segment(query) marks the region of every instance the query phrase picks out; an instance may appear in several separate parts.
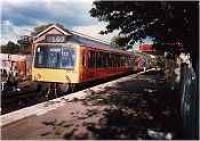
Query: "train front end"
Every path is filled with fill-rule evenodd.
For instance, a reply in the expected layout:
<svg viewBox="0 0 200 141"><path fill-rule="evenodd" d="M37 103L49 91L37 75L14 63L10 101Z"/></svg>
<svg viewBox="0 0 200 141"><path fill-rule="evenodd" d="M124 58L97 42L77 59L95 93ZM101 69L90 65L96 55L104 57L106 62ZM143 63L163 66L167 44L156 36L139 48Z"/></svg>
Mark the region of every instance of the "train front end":
<svg viewBox="0 0 200 141"><path fill-rule="evenodd" d="M76 44L71 43L59 44L52 43L50 44L40 43L42 44L37 44L37 45L34 49L34 54L32 66L32 80L38 82L51 83L66 84L72 84L79 83L79 69L78 71L79 65L79 46Z"/></svg>

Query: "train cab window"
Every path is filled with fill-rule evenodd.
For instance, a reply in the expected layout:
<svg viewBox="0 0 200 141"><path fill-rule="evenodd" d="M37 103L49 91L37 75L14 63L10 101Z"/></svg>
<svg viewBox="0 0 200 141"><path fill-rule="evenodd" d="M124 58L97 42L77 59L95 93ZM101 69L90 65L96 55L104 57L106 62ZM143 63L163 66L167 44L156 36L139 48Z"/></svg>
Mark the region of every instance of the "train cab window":
<svg viewBox="0 0 200 141"><path fill-rule="evenodd" d="M57 66L58 64L59 66L60 54L59 52L62 50L58 49L56 51L54 50L53 52L53 49L49 49L48 56L47 61L48 59L47 63L48 67L52 68Z"/></svg>
<svg viewBox="0 0 200 141"><path fill-rule="evenodd" d="M39 46L41 47L37 47L36 51L35 60L35 67L46 68L73 68L75 65L75 51L74 49L60 46Z"/></svg>
<svg viewBox="0 0 200 141"><path fill-rule="evenodd" d="M65 68L73 67L75 63L75 51L67 48L63 48L62 52L62 56L60 57L62 57L61 62L62 62L60 66L60 67Z"/></svg>

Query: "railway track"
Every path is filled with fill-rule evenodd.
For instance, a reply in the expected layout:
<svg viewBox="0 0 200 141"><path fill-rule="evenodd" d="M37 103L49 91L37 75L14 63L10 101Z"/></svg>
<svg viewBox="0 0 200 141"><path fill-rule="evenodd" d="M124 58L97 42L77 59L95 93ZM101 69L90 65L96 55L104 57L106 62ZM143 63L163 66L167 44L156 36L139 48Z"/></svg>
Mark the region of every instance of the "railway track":
<svg viewBox="0 0 200 141"><path fill-rule="evenodd" d="M35 86L31 86L31 87L22 88L21 91L3 91L1 94L1 114L5 114L22 108L27 107L35 103L36 103L36 99L39 95L36 98L37 92L37 90Z"/></svg>

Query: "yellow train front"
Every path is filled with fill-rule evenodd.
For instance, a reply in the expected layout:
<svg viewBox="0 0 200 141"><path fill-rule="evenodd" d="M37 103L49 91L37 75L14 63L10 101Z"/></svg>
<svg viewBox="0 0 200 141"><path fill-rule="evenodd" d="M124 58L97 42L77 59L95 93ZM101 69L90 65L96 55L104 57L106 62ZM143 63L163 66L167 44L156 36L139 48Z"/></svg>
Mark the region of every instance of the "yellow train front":
<svg viewBox="0 0 200 141"><path fill-rule="evenodd" d="M70 32L66 30L55 25L53 25L42 32L38 35L34 42L33 47L33 53L32 76L32 80L37 82L41 82L45 84L56 84L60 90L64 92L68 91L70 87L73 87L77 84L104 78L114 75L118 74L127 73L133 70L134 62L132 54L124 51L116 50L111 48L106 44L102 42L92 39L87 36L74 32Z"/></svg>

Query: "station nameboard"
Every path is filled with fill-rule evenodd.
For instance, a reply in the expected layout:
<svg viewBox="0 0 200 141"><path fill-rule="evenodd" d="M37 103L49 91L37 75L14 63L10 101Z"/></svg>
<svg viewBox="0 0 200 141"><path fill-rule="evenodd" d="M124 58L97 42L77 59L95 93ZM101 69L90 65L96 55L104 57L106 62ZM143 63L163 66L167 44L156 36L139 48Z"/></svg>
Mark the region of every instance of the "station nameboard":
<svg viewBox="0 0 200 141"><path fill-rule="evenodd" d="M46 42L53 43L64 43L66 40L66 36L64 35L57 35L53 34L51 35L46 35Z"/></svg>

